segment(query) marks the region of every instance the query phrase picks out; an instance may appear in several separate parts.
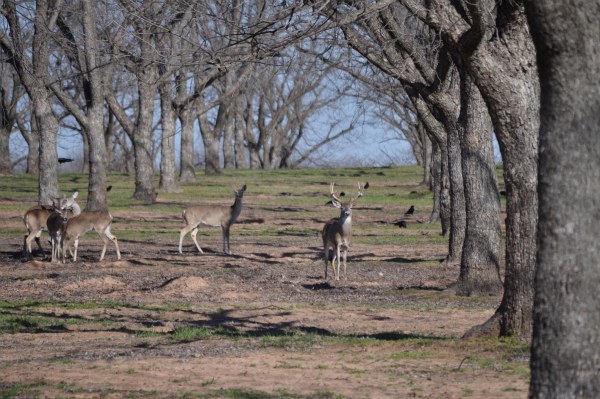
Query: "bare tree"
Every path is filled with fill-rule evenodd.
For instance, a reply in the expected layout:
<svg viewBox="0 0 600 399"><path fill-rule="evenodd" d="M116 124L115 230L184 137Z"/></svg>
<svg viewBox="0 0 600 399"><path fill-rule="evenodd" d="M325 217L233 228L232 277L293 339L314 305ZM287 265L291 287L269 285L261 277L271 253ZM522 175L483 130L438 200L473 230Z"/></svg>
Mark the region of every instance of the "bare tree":
<svg viewBox="0 0 600 399"><path fill-rule="evenodd" d="M532 348L530 398L600 398L600 347L596 344L600 339L600 309L596 294L600 281L598 227L600 172L598 168L600 145L597 139L600 128L600 58L600 9L597 1L582 0L568 4L553 0L525 2L538 55L541 90L541 114L539 176L539 209L538 250Z"/></svg>
<svg viewBox="0 0 600 399"><path fill-rule="evenodd" d="M12 1L7 1L3 3L1 10L10 32L8 37L4 32L0 32L0 45L4 53L13 65L32 102L33 113L39 137L39 141L45 145L39 145L39 194L38 199L40 204L49 204L58 194L58 175L57 146L58 121L52 110L52 94L47 85L50 81L49 74L50 45L52 32L56 26L57 8L52 6L48 0L35 1L35 9L29 9L30 3L23 4ZM29 20L33 20L33 26L28 26ZM26 17L27 22L22 21L21 15Z"/></svg>
<svg viewBox="0 0 600 399"><path fill-rule="evenodd" d="M493 317L484 325L472 330L470 334L513 335L529 337L531 333L536 244L537 208L537 148L539 124L539 89L535 51L529 30L522 1L506 2L497 2L490 0L471 2L438 1L425 8L420 1L400 0L413 14L437 32L452 54L460 58L463 65L478 87L490 113L502 155L507 196L506 269L503 300Z"/></svg>
<svg viewBox="0 0 600 399"><path fill-rule="evenodd" d="M77 77L74 81L76 89L64 85L60 79L53 82L50 86L63 105L72 114L83 129L89 149L88 155L89 169L88 199L86 206L86 210L106 210L106 146L104 134L104 101L106 88L104 84L107 78L105 70L102 66L101 44L97 36L97 6L95 1L84 0L71 9L63 10L69 17L62 13L58 15L58 25L60 29L65 58L69 60L72 68L72 73ZM77 36L77 32L81 32L81 36ZM80 99L81 94L84 98Z"/></svg>

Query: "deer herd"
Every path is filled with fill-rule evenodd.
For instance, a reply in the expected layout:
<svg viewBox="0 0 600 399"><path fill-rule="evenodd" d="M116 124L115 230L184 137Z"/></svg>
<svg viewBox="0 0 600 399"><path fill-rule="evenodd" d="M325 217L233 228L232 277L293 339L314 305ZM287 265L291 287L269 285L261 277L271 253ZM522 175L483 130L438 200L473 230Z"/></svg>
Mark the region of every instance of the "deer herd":
<svg viewBox="0 0 600 399"><path fill-rule="evenodd" d="M92 230L97 232L104 244L100 257L101 262L104 258L109 240L114 243L118 260L121 258L117 237L112 234L110 229L113 218L107 210L82 211L76 201L78 195L76 191L72 196L53 200L52 206L35 206L27 210L23 219L28 232L24 239L24 256L28 259L32 259L32 242L35 240L39 249L43 251L40 241L41 231L49 231L51 246L51 262L66 263L67 249L75 263L76 259L80 236ZM334 190L334 182L330 186L331 204L340 210L340 216L326 222L321 232L323 243L325 263L325 279L327 279L328 266L330 262L335 280L339 280L342 260L344 267L344 278L346 278L346 260L352 237L352 209L357 199L363 195L364 186L359 183L357 193L344 203L340 198L344 193L338 195ZM221 227L223 239L223 253L231 254L229 243L230 229L242 211L242 201L246 185L237 190L234 186L235 202L230 206L219 206L197 205L190 206L183 210L182 215L184 226L180 231L179 250L180 255L184 238L189 232L199 252L203 253L196 236L200 226Z"/></svg>

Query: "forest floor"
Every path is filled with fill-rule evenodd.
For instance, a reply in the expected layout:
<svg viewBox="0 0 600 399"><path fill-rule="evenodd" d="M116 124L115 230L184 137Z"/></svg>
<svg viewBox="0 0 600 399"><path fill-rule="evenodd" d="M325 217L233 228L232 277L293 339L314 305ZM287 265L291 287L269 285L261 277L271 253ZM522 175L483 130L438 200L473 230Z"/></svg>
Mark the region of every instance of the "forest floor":
<svg viewBox="0 0 600 399"><path fill-rule="evenodd" d="M197 236L206 253L198 253L188 235L184 241L184 254L178 254L180 220L175 212L158 203L150 212L141 207L124 206L114 211L113 233L119 238L122 259L118 261L111 242L104 261L98 262L102 244L94 232L81 239L78 262L64 265L48 262L47 233L41 237L46 252L35 251L33 260L22 260L22 211L13 211L14 200L0 197L0 222L7 233L0 236L0 398L493 398L527 398L529 380L529 344L511 339L460 339L467 330L486 321L494 312L502 297L458 297L451 288L460 270L442 264L447 245L435 237L437 227L411 221L407 230L382 225L402 209L370 204L365 200L354 210L356 237L349 253L347 276L339 281L325 279L319 230L326 216L338 212L324 207L317 216L307 205L279 206L281 199L249 194L246 207L231 234L232 255L221 254L221 232L217 229L205 229Z"/></svg>

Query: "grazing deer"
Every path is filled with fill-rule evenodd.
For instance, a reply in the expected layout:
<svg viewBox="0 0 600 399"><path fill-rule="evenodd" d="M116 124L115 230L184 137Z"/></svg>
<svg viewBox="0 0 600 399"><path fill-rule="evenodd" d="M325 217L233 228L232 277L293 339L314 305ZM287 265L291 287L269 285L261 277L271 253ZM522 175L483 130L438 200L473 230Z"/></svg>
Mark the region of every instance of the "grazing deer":
<svg viewBox="0 0 600 399"><path fill-rule="evenodd" d="M110 233L110 229L113 218L109 212L104 210L99 210L95 211L84 211L80 214L72 218L68 219L64 235L62 249L64 259L67 247L70 251L73 245L75 250L72 253L74 263L77 259L77 253L80 236L92 230L96 231L103 241L103 247L100 258L100 262L104 258L109 239L115 244L117 259L120 260L121 256L118 244L117 237Z"/></svg>
<svg viewBox="0 0 600 399"><path fill-rule="evenodd" d="M50 215L57 209L62 210L71 209L71 213L67 213L67 217L71 217L80 213L80 208L76 201L79 192L74 192L70 198L65 196L61 199L53 200L53 205L49 207L47 206L35 206L29 209L24 215L23 220L28 232L24 239L24 256L31 260L32 256L32 243L34 238L40 250L43 251L40 241L40 237L43 230L47 228L47 221Z"/></svg>
<svg viewBox="0 0 600 399"><path fill-rule="evenodd" d="M187 233L191 231L191 236L199 252L203 252L197 241L196 236L200 225L215 227L221 227L223 236L223 253L230 254L229 240L230 234L230 229L237 219L241 212L243 195L246 189L246 184L239 191L234 188L235 198L234 204L230 206L214 206L202 205L190 206L181 213L186 225L180 230L179 253L182 253L182 245L183 239Z"/></svg>
<svg viewBox="0 0 600 399"><path fill-rule="evenodd" d="M350 245L352 236L352 208L356 200L363 195L363 189L358 182L358 193L347 202L341 201L334 191L334 183L331 183L330 190L330 194L332 198L332 205L341 210L339 217L329 220L324 226L322 230L322 236L325 253L325 279L327 279L327 272L329 260L329 254L330 248L334 253L331 262L335 280L339 280L340 274L341 255L343 257L344 271L344 277L346 280L346 265L347 251ZM336 258L337 260L337 271L336 268Z"/></svg>
<svg viewBox="0 0 600 399"><path fill-rule="evenodd" d="M56 262L65 263L65 254L63 250L63 243L66 230L66 226L68 219L66 213L58 209L49 215L47 222L47 226L51 241L52 249L51 258L51 262Z"/></svg>

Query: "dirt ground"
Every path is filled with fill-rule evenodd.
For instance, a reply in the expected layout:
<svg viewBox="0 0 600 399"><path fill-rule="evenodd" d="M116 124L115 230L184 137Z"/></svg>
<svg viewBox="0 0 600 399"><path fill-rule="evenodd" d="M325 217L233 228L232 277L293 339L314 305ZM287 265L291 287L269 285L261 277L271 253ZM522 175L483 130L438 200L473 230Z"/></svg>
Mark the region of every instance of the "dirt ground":
<svg viewBox="0 0 600 399"><path fill-rule="evenodd" d="M106 260L98 262L101 245L95 233L88 234L80 244L81 261L65 265L51 264L38 253L33 261L23 262L20 257L21 243L17 238L0 242L0 300L22 305L2 308L4 316L64 320L63 324L0 335L0 397L139 398L405 398L526 398L528 382L528 359L526 353L509 353L496 343L483 340L467 341L459 339L468 329L489 319L501 298L458 298L448 288L458 277L458 268L445 267L437 261L445 256L440 246L418 247L391 245L353 245L350 251L347 280L324 280L318 236L266 241L260 237L238 236L234 225L231 242L233 256L221 255L219 234L201 237L206 253L198 254L188 236L181 256L177 251L177 232L172 239L120 240L122 259L117 261L113 246L109 246ZM180 339L173 338L184 328L205 332L204 336ZM68 303L89 304L70 307Z"/></svg>

